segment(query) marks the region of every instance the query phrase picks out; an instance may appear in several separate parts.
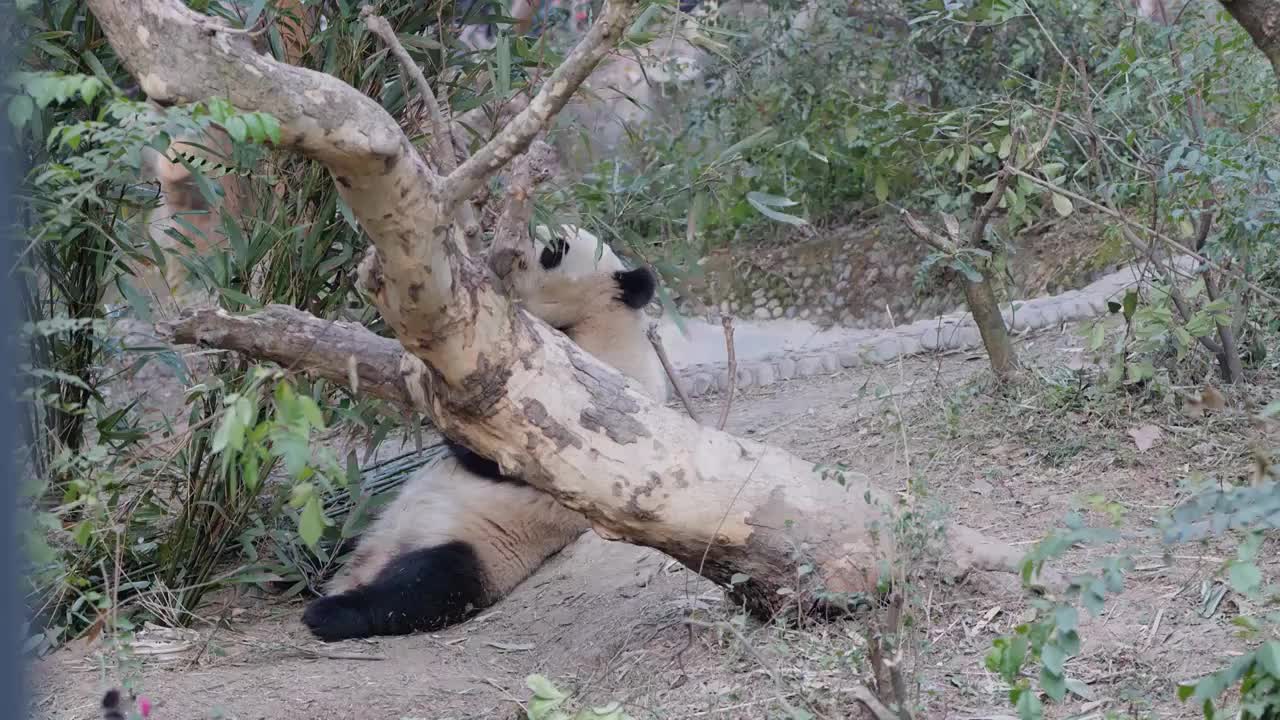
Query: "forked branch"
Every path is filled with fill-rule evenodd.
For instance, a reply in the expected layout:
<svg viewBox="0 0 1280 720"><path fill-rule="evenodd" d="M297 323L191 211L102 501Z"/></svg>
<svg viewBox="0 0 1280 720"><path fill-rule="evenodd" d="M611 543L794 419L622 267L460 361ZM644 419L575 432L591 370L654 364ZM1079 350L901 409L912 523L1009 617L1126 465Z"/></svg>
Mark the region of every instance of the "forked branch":
<svg viewBox="0 0 1280 720"><path fill-rule="evenodd" d="M486 144L449 176L444 201L446 207L468 198L502 166L525 150L533 140L565 106L580 86L621 37L631 20L637 5L637 0L608 0L604 11L559 67L555 70L526 107L494 138Z"/></svg>
<svg viewBox="0 0 1280 720"><path fill-rule="evenodd" d="M431 140L429 145L431 158L441 173L448 174L457 169L457 162L450 123L446 120L440 104L425 75L400 42L389 22L381 16L373 13L371 6L366 6L360 11L369 30L387 46L390 53L397 59L403 74L412 80L427 111L430 124ZM479 234L480 228L477 211L469 200L459 204L458 217L464 233L470 238Z"/></svg>

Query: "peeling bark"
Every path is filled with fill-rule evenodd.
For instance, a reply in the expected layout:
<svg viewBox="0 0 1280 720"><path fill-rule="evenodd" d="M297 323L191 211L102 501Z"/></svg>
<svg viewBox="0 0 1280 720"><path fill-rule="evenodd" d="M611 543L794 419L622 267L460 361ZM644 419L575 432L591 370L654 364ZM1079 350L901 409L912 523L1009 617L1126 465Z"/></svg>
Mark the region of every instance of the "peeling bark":
<svg viewBox="0 0 1280 720"><path fill-rule="evenodd" d="M235 351L256 359L272 361L292 370L319 377L352 389L353 394L362 393L385 400L407 409L413 409L399 371L403 347L398 341L379 336L359 324L335 321L327 322L291 306L274 304L253 315L236 316L219 309L199 309L187 313L177 320L158 324L156 334L172 343ZM355 388L351 387L353 370L356 378Z"/></svg>
<svg viewBox="0 0 1280 720"><path fill-rule="evenodd" d="M516 308L496 289L489 269L468 254L450 220L457 205L537 137L620 35L635 8L634 0L614 0L529 104L493 140L444 179L434 173L412 148L394 120L379 105L334 78L274 61L255 52L248 38L171 0L89 0L89 4L123 62L155 99L173 104L222 95L243 110L269 111L282 122L282 146L325 163L374 247L360 267L362 283L399 339L400 349L362 329L276 308L240 319L216 313L192 315L172 327L173 336L233 349L340 381L347 376L352 349L360 347L356 366L364 391L414 404L442 431L584 515L603 534L659 549L712 580L727 584L740 573L734 591L752 610L769 615L783 602L811 599L811 591L873 593L884 561L894 558L888 497L864 482L837 483L815 471L813 464L772 447L703 426L649 399L622 375L582 351L563 335ZM953 559L963 565L1013 571L1020 554L963 528L952 530ZM813 584L800 587L800 565L810 565Z"/></svg>

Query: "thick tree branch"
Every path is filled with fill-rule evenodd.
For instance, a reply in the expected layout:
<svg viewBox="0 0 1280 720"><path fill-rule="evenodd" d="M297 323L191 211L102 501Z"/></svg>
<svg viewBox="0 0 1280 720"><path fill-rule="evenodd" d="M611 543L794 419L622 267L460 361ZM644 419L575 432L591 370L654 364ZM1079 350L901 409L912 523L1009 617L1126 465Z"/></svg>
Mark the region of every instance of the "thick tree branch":
<svg viewBox="0 0 1280 720"><path fill-rule="evenodd" d="M89 4L124 63L150 98L166 106L223 96L239 109L268 111L282 123L282 144L312 157L341 172L370 172L402 152L403 135L390 115L374 101L334 77L276 61L255 51L251 37L234 31L218 19L197 13L176 2L125 2L118 0L90 0ZM334 113L335 106L341 106L345 112Z"/></svg>
<svg viewBox="0 0 1280 720"><path fill-rule="evenodd" d="M232 350L257 359L273 361L291 370L323 378L350 388L353 368L358 382L354 392L370 395L412 410L412 405L399 372L404 349L398 341L379 336L358 324L342 322L327 322L291 306L274 304L253 315L236 316L219 309L202 309L193 311L174 321L157 325L157 335L177 344Z"/></svg>
<svg viewBox="0 0 1280 720"><path fill-rule="evenodd" d="M499 277L505 277L509 274L507 268L497 266L513 252L521 252L529 243L529 226L533 212L533 194L536 187L554 174L556 166L555 150L545 142L535 141L513 164L507 177L505 202L494 229L494 237L489 249L490 263Z"/></svg>
<svg viewBox="0 0 1280 720"><path fill-rule="evenodd" d="M468 198L503 165L524 151L536 136L542 132L621 37L632 19L638 0L608 0L604 11L563 62L544 83L532 100L503 130L448 176L444 199L446 207Z"/></svg>
<svg viewBox="0 0 1280 720"><path fill-rule="evenodd" d="M1275 0L1220 0L1221 4L1234 19L1247 31L1257 48L1262 51L1271 64L1276 75L1280 80L1280 3Z"/></svg>

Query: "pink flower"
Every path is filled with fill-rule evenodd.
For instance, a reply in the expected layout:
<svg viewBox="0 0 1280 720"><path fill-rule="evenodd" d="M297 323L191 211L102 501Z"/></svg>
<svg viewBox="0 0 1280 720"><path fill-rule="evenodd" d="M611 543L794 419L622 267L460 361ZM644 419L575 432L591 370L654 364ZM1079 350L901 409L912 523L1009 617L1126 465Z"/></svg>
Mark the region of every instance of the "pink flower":
<svg viewBox="0 0 1280 720"><path fill-rule="evenodd" d="M151 704L148 698L144 696L139 696L138 701L138 707L142 718L148 718L151 710Z"/></svg>

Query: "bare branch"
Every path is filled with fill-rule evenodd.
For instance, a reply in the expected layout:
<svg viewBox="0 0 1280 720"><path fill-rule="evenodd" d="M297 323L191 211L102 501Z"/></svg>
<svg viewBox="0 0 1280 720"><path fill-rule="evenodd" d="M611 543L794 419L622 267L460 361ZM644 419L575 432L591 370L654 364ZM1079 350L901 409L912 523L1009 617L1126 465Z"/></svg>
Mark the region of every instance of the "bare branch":
<svg viewBox="0 0 1280 720"><path fill-rule="evenodd" d="M431 126L431 156L442 173L447 175L457 169L457 160L449 141L448 126L436 96L422 71L402 45L388 21L380 15L374 14L372 6L367 5L362 8L361 13L369 30L382 41L397 60L403 72L415 85L428 113Z"/></svg>
<svg viewBox="0 0 1280 720"><path fill-rule="evenodd" d="M386 19L374 13L372 6L365 5L360 12L369 30L383 42L398 61L404 75L413 81L428 113L431 129L430 155L439 171L447 175L457 169L457 162L450 125L445 118L438 100L421 69L413 60L398 39L392 27ZM469 202L462 202L458 209L458 219L467 237L473 237L479 234L480 228L475 207Z"/></svg>
<svg viewBox="0 0 1280 720"><path fill-rule="evenodd" d="M904 222L910 232L919 239L925 242L936 250L946 254L955 254L958 250L954 242L930 229L904 208L900 212Z"/></svg>
<svg viewBox="0 0 1280 720"><path fill-rule="evenodd" d="M505 202L494 231L494 237L489 249L489 261L499 278L507 277L508 273L505 268L499 267L511 251L522 252L529 241L528 228L533 212L533 194L535 187L554 174L556 159L554 149L547 143L535 140L526 152L514 161L507 180Z"/></svg>
<svg viewBox="0 0 1280 720"><path fill-rule="evenodd" d="M1176 240L1149 227L1141 225L1119 211L1097 202L1079 194L1055 185L1023 170L1014 169L1014 174L1023 177L1040 186L1088 206L1118 220L1124 225L1149 235L1172 248L1192 257L1198 262L1221 272L1242 282L1260 296L1280 306L1280 298L1260 287L1238 272L1227 268L1212 259Z"/></svg>
<svg viewBox="0 0 1280 720"><path fill-rule="evenodd" d="M696 422L701 423L701 420L694 408L665 349L658 331L657 322L651 324L647 331L647 337L659 359L677 395L691 418Z"/></svg>
<svg viewBox="0 0 1280 720"><path fill-rule="evenodd" d="M637 6L637 0L608 0L604 11L563 62L544 83L530 103L502 131L447 177L443 197L444 206L449 207L469 197L501 167L525 150L535 137L544 130L619 39L630 21Z"/></svg>
<svg viewBox="0 0 1280 720"><path fill-rule="evenodd" d="M174 343L236 351L257 359L273 361L291 370L321 377L343 387L350 387L350 368L354 365L360 391L404 407L410 407L408 395L399 373L400 362L405 350L397 340L380 337L359 324L334 321L326 322L291 306L274 304L253 315L233 316L220 309L202 309L191 312L174 321L157 325L157 335Z"/></svg>
<svg viewBox="0 0 1280 720"><path fill-rule="evenodd" d="M723 430L726 426L736 389L736 381L737 367L735 345L733 338L734 334L734 329L731 315L726 315L721 318L724 330L728 365L727 369L728 377L728 383L725 401L717 426L717 430Z"/></svg>

